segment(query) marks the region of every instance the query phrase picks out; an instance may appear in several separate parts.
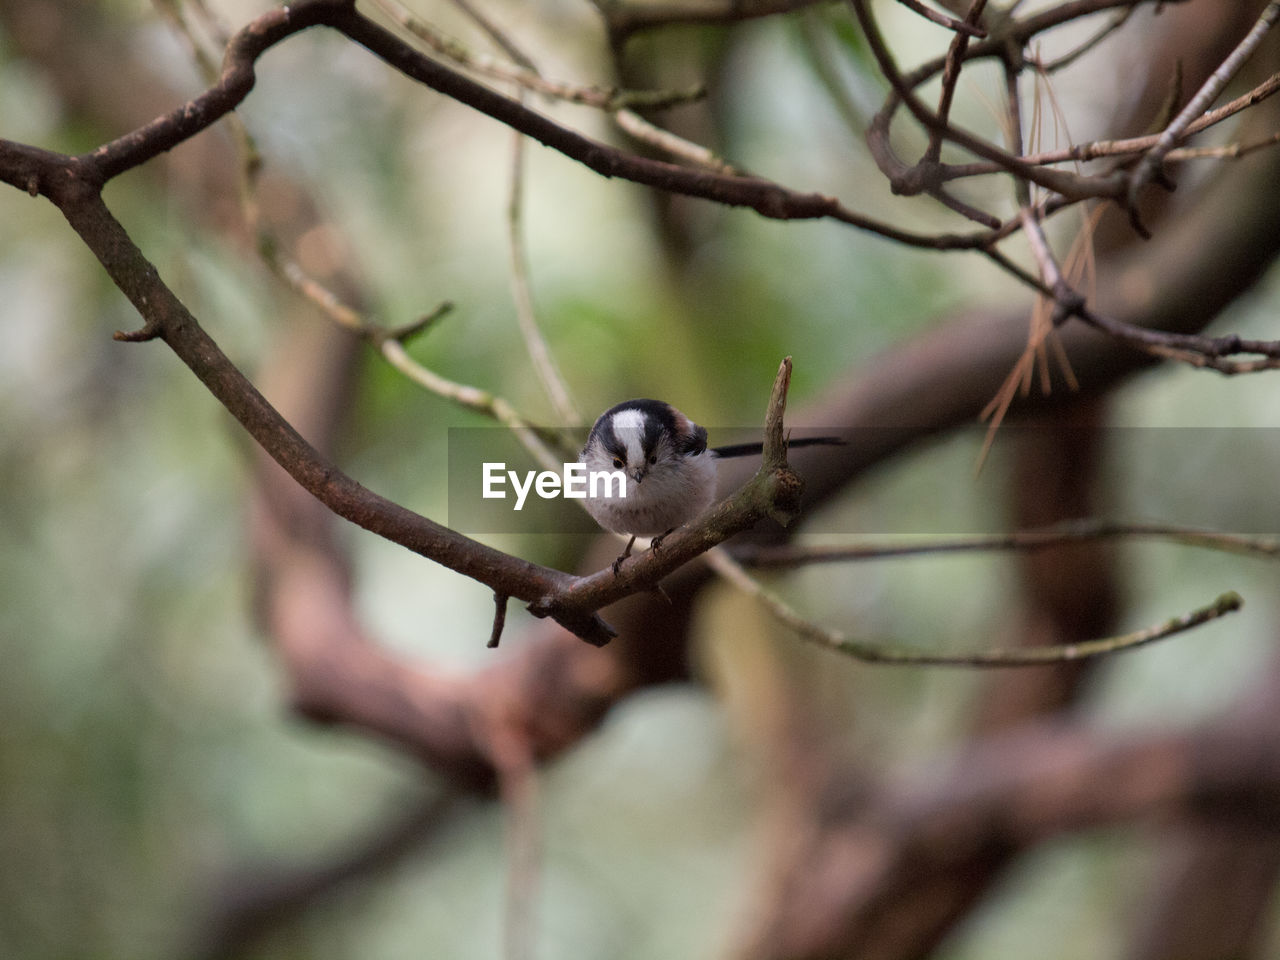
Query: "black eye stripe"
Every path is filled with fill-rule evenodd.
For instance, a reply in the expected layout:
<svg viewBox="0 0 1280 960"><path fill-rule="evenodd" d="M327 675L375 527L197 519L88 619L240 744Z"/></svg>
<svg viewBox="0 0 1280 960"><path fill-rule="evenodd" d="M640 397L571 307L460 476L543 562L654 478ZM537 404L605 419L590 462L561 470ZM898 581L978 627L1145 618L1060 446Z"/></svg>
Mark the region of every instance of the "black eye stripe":
<svg viewBox="0 0 1280 960"><path fill-rule="evenodd" d="M642 448L646 459L651 456L658 443L663 431L672 432L674 424L661 422L659 418L649 414L644 421L644 431L642 439ZM673 419L668 416L667 420Z"/></svg>
<svg viewBox="0 0 1280 960"><path fill-rule="evenodd" d="M593 440L598 440L601 446L612 455L617 456L616 452L621 446L614 430L611 417L602 416L595 424L588 438L588 447Z"/></svg>

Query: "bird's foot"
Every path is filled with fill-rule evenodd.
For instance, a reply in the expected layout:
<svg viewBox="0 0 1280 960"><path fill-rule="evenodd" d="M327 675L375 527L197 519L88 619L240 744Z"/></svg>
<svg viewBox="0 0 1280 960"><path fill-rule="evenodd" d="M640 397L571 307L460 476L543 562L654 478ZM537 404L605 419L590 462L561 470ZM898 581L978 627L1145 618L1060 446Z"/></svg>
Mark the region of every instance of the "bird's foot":
<svg viewBox="0 0 1280 960"><path fill-rule="evenodd" d="M632 536L622 554L615 559L612 564L613 573L615 577L619 576L622 563L630 556L636 537Z"/></svg>
<svg viewBox="0 0 1280 960"><path fill-rule="evenodd" d="M657 551L665 538L673 532L677 528L673 527L653 538L650 543L650 550Z"/></svg>

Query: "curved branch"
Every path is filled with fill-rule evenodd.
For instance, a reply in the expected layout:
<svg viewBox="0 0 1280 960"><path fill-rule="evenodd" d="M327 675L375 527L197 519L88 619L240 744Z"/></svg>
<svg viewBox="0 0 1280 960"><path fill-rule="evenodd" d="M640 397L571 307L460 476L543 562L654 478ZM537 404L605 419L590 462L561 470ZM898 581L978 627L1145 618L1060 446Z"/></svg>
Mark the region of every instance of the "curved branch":
<svg viewBox="0 0 1280 960"><path fill-rule="evenodd" d="M749 575L726 552L714 551L708 555L708 561L721 576L758 601L772 617L803 639L865 663L918 666L1005 667L1039 666L1094 658L1141 647L1192 629L1240 609L1244 602L1234 591L1223 594L1210 603L1144 628L1121 634L1051 646L1000 648L950 654L927 649L853 637L841 631L825 627L803 617L792 607Z"/></svg>
<svg viewBox="0 0 1280 960"><path fill-rule="evenodd" d="M843 206L836 198L816 193L800 193L763 178L711 172L631 154L604 144L562 126L513 99L496 92L422 54L351 8L327 8L322 21L366 48L405 75L528 136L608 178L616 177L669 192L705 199L728 206L747 207L769 219L786 220L830 218L907 245L936 250L974 250L987 244L987 234L918 234L859 214Z"/></svg>
<svg viewBox="0 0 1280 960"><path fill-rule="evenodd" d="M291 35L322 22L339 8L354 7L354 0L309 0L280 7L258 17L234 35L224 55L223 69L217 83L204 93L167 114L96 149L91 155L104 182L169 150L207 128L238 106L251 91L256 81L254 65L259 57L270 47Z"/></svg>
<svg viewBox="0 0 1280 960"><path fill-rule="evenodd" d="M781 461L768 459L753 479L697 522L682 528L665 541L661 551L653 550L623 566L580 578L499 551L421 516L365 488L329 462L293 428L234 365L171 290L108 209L99 194L102 179L91 158L21 151L13 155L31 167L28 172L60 210L144 319L144 326L133 333L117 333L117 339L128 341L163 340L278 464L309 492L339 516L490 587L496 593L525 600L535 616L550 617L589 643L603 645L616 634L595 611L628 595L651 588L678 567L766 517L793 514L799 497L799 480ZM790 358L780 368L769 409L778 429L790 373ZM10 155L0 140L0 171Z"/></svg>
<svg viewBox="0 0 1280 960"><path fill-rule="evenodd" d="M330 463L295 430L232 363L163 281L103 202L96 188L71 178L67 187L54 193L54 201L115 282L146 320L138 333L118 335L121 340L162 339L267 452L303 487L339 516L505 594L529 601L559 594L579 578L504 553L433 522L365 488ZM561 603L556 618L568 629L594 643L606 642L613 632L595 614Z"/></svg>

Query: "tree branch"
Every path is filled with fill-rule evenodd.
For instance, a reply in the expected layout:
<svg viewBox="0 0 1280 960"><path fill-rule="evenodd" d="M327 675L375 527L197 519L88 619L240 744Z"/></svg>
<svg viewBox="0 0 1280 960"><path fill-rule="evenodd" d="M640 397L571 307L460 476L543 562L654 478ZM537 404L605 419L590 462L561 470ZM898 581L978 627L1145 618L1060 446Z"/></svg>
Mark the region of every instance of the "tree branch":
<svg viewBox="0 0 1280 960"><path fill-rule="evenodd" d="M1192 123L1202 115L1257 47L1267 32L1280 18L1280 0L1272 0L1263 11L1258 20L1246 36L1205 82L1174 120L1160 133L1154 146L1148 150L1130 176L1127 198L1133 224L1140 233L1144 231L1137 219L1137 197L1142 188L1154 178L1167 186L1173 187L1162 172L1162 165L1165 157L1181 140Z"/></svg>

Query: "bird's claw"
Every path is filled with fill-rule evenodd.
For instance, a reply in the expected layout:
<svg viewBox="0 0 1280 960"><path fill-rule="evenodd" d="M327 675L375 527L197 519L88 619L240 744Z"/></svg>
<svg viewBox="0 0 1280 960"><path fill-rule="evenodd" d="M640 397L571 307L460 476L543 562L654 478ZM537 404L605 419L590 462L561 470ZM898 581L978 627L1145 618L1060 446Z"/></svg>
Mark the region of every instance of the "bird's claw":
<svg viewBox="0 0 1280 960"><path fill-rule="evenodd" d="M613 561L612 566L613 573L615 577L619 576L622 563L630 556L636 537L632 535L623 553Z"/></svg>

